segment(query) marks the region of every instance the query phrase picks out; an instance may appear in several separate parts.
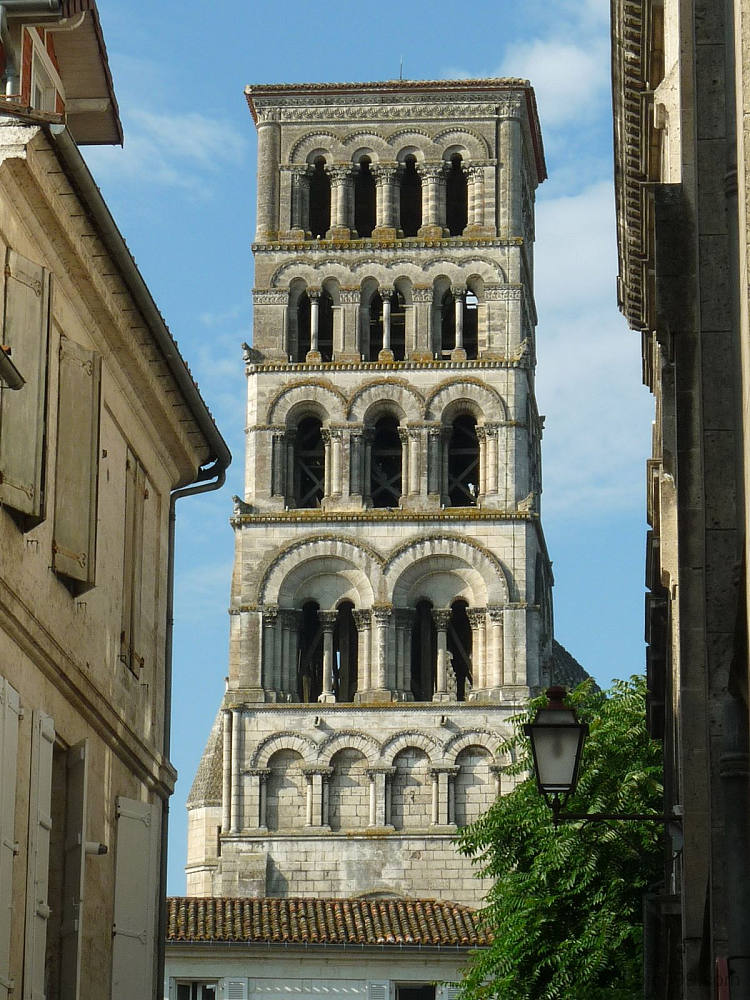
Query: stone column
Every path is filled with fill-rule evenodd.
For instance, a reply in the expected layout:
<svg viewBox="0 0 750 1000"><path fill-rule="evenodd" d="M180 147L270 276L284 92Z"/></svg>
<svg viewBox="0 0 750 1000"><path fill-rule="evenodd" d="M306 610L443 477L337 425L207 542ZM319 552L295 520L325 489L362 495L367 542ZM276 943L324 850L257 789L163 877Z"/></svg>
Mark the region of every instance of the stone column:
<svg viewBox="0 0 750 1000"><path fill-rule="evenodd" d="M304 773L306 780L306 820L305 824L308 828L314 825L314 797L313 776L312 772L305 770Z"/></svg>
<svg viewBox="0 0 750 1000"><path fill-rule="evenodd" d="M427 486L428 494L440 496L441 492L442 478L442 452L441 447L442 425L428 427L428 461L427 476L428 482Z"/></svg>
<svg viewBox="0 0 750 1000"><path fill-rule="evenodd" d="M437 609L432 612L433 621L437 631L436 691L433 696L433 701L444 701L449 700L447 677L448 664L447 633L451 616L451 609Z"/></svg>
<svg viewBox="0 0 750 1000"><path fill-rule="evenodd" d="M374 429L370 427L366 427L363 432L364 450L364 478L362 494L364 502L371 502L371 497L370 491L371 487L371 479L372 443L374 439Z"/></svg>
<svg viewBox="0 0 750 1000"><path fill-rule="evenodd" d="M498 207L500 226L500 235L504 237L522 237L522 129L520 117L520 109L509 108L507 114L500 122L500 149Z"/></svg>
<svg viewBox="0 0 750 1000"><path fill-rule="evenodd" d="M420 446L423 438L423 433L421 429L410 428L408 430L408 490L403 490L412 496L420 494L421 478L420 460L421 448ZM407 481L406 477L403 482Z"/></svg>
<svg viewBox="0 0 750 1000"><path fill-rule="evenodd" d="M500 426L496 423L485 423L486 443L486 493L494 495L498 493L498 441Z"/></svg>
<svg viewBox="0 0 750 1000"><path fill-rule="evenodd" d="M422 165L417 168L421 175L422 179L423 213L423 223L418 232L419 237L429 239L439 239L443 237L445 225L444 212L443 208L445 199L445 172L442 164L438 165Z"/></svg>
<svg viewBox="0 0 750 1000"><path fill-rule="evenodd" d="M438 825L440 816L440 801L439 778L437 769L430 769L432 781L431 819L432 825Z"/></svg>
<svg viewBox="0 0 750 1000"><path fill-rule="evenodd" d="M296 506L295 487L295 452L296 432L296 428L288 428L285 435L286 473L285 487L287 502L290 507Z"/></svg>
<svg viewBox="0 0 750 1000"><path fill-rule="evenodd" d="M249 786L248 802L249 814L248 826L265 830L267 825L266 814L266 802L267 780L270 773L270 768L257 768L248 770Z"/></svg>
<svg viewBox="0 0 750 1000"><path fill-rule="evenodd" d="M451 432L451 427L441 427L441 476L442 480L441 485L441 490L442 502L447 505L450 501L449 494L449 451Z"/></svg>
<svg viewBox="0 0 750 1000"><path fill-rule="evenodd" d="M392 608L389 604L372 607L372 612L376 627L376 653L374 677L374 688L382 693L388 689L387 670L388 635L390 618L392 613Z"/></svg>
<svg viewBox="0 0 750 1000"><path fill-rule="evenodd" d="M278 239L279 169L281 138L279 121L272 118L279 112L263 111L259 112L257 128L258 140L258 183L256 241L261 243Z"/></svg>
<svg viewBox="0 0 750 1000"><path fill-rule="evenodd" d="M351 235L351 223L349 208L351 201L351 189L353 178L351 167L347 166L335 166L330 169L331 191L331 228L327 234L328 238L336 240L348 240Z"/></svg>
<svg viewBox="0 0 750 1000"><path fill-rule="evenodd" d="M306 826L327 828L328 822L324 789L324 783L328 781L333 773L333 768L315 765L302 767L307 782L306 817Z"/></svg>
<svg viewBox="0 0 750 1000"><path fill-rule="evenodd" d="M487 608L492 630L492 651L488 673L488 686L492 688L500 688L504 682L504 658L503 635L503 608L498 606L491 606Z"/></svg>
<svg viewBox="0 0 750 1000"><path fill-rule="evenodd" d="M370 796L370 826L381 828L390 826L390 813L389 792L387 780L395 771L395 767L383 766L367 768L367 774L371 781Z"/></svg>
<svg viewBox="0 0 750 1000"><path fill-rule="evenodd" d="M454 348L451 353L451 360L460 361L466 360L466 352L463 345L463 332L464 310L466 289L458 287L451 290L454 296L455 322L455 343Z"/></svg>
<svg viewBox="0 0 750 1000"><path fill-rule="evenodd" d="M402 459L401 466L401 500L405 499L409 492L410 470L409 434L407 428L399 426L398 430L398 434L401 446Z"/></svg>
<svg viewBox="0 0 750 1000"><path fill-rule="evenodd" d="M295 699L297 695L297 636L300 613L294 609L280 609L279 618L281 636L279 655L279 690L285 695L290 695Z"/></svg>
<svg viewBox="0 0 750 1000"><path fill-rule="evenodd" d="M367 609L358 609L353 611L353 617L358 636L358 693L370 691L372 685L371 681L370 660L371 618L371 611Z"/></svg>
<svg viewBox="0 0 750 1000"><path fill-rule="evenodd" d="M285 428L277 427L272 430L272 456L271 489L272 496L284 497L286 493L286 457Z"/></svg>
<svg viewBox="0 0 750 1000"><path fill-rule="evenodd" d="M262 615L263 629L263 649L262 686L267 691L276 691L279 687L280 675L279 664L276 656L277 644L278 606L273 605L265 608Z"/></svg>
<svg viewBox="0 0 750 1000"><path fill-rule="evenodd" d="M475 429L477 437L479 454L479 481L477 485L478 489L478 496L482 498L487 494L487 437L485 425L477 425Z"/></svg>
<svg viewBox="0 0 750 1000"><path fill-rule="evenodd" d="M321 436L324 447L324 499L329 497L332 493L331 484L331 472L332 468L331 455L332 448L331 445L331 431L327 428L321 429Z"/></svg>
<svg viewBox="0 0 750 1000"><path fill-rule="evenodd" d="M291 208L290 229L287 236L290 240L303 240L308 238L309 190L309 180L307 174L307 167L297 167L292 169L291 184Z"/></svg>
<svg viewBox="0 0 750 1000"><path fill-rule="evenodd" d="M378 357L378 361L385 362L394 361L394 356L390 344L391 297L392 289L388 288L381 288L380 291L382 302L383 314L383 337L382 348L379 352Z"/></svg>
<svg viewBox="0 0 750 1000"><path fill-rule="evenodd" d="M472 687L473 691L484 689L487 685L487 679L485 653L485 634L486 608L468 608L467 613L472 635L472 653L471 657L472 667Z"/></svg>
<svg viewBox="0 0 750 1000"><path fill-rule="evenodd" d="M433 824L441 826L447 826L454 823L454 811L451 805L451 779L460 771L458 767L442 765L431 768L433 780Z"/></svg>
<svg viewBox="0 0 750 1000"><path fill-rule="evenodd" d="M224 709L222 713L222 738L222 824L221 831L223 835L229 833L231 824L232 758L232 711Z"/></svg>
<svg viewBox="0 0 750 1000"><path fill-rule="evenodd" d="M314 363L322 360L319 350L318 344L319 334L319 304L320 294L318 290L308 289L308 295L310 302L311 348L306 357L305 361Z"/></svg>
<svg viewBox="0 0 750 1000"><path fill-rule="evenodd" d="M342 462L342 430L339 428L329 429L330 443L331 464L330 487L330 495L335 496L341 496L343 491Z"/></svg>
<svg viewBox="0 0 750 1000"><path fill-rule="evenodd" d="M372 234L373 238L390 239L397 239L396 202L397 167L393 165L379 165L374 168L374 173L376 181L376 226Z"/></svg>
<svg viewBox="0 0 750 1000"><path fill-rule="evenodd" d="M479 166L469 166L466 171L468 186L468 225L463 235L467 236L484 234L484 175L483 168Z"/></svg>
<svg viewBox="0 0 750 1000"><path fill-rule="evenodd" d="M232 719L231 766L231 794L230 817L230 833L236 834L240 831L241 808L241 793L242 741L241 726L242 714L240 709L235 708L231 709Z"/></svg>
<svg viewBox="0 0 750 1000"><path fill-rule="evenodd" d="M495 794L498 798L503 792L502 783L503 785L503 765L498 763L499 764L489 764L489 770L495 780Z"/></svg>
<svg viewBox="0 0 750 1000"><path fill-rule="evenodd" d="M334 659L333 642L333 634L337 619L337 611L319 611L318 616L323 632L322 692L318 698L318 702L335 702L332 684L332 676Z"/></svg>
<svg viewBox="0 0 750 1000"><path fill-rule="evenodd" d="M412 700L410 666L411 638L415 613L412 609L406 608L395 609L394 616L396 634L395 687L398 696L405 700Z"/></svg>
<svg viewBox="0 0 750 1000"><path fill-rule="evenodd" d="M354 430L350 432L350 478L349 491L351 496L362 496L365 492L363 481L364 451L364 443L362 430Z"/></svg>

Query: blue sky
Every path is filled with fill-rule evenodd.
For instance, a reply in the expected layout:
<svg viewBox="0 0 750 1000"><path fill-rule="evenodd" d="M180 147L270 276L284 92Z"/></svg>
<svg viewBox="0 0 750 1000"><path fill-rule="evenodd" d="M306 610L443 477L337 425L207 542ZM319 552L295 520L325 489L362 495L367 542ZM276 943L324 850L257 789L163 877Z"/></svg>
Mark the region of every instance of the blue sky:
<svg viewBox="0 0 750 1000"><path fill-rule="evenodd" d="M537 388L540 411L545 414L543 522L554 567L556 636L602 684L643 669L644 460L650 449L651 400L640 380L640 340L617 313L607 0L476 0L462 8L442 2L380 0L376 8L333 0L321 6L301 2L161 0L133 7L132 0L98 0L125 131L125 148L85 150L90 167L233 453L227 486L220 492L178 504L172 757L181 775L171 807L169 893L184 893L186 822L184 804L203 745L222 695L227 666L228 596L232 560L231 495L242 492L245 382L240 344L251 339L252 235L254 231L255 133L242 91L246 83L388 79L398 76L401 58L405 78L416 79L502 75L528 77L537 90L549 176L537 196L536 300L539 315Z"/></svg>

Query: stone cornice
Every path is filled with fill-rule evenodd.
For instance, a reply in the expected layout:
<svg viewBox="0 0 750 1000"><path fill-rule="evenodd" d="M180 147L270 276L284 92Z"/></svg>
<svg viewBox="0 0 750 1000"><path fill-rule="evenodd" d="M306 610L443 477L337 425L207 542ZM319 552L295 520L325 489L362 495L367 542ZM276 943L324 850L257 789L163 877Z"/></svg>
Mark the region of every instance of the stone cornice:
<svg viewBox="0 0 750 1000"><path fill-rule="evenodd" d="M503 356L462 361L432 359L428 361L409 360L388 362L291 362L283 361L251 362L246 363L246 374L281 372L287 374L323 371L330 373L341 371L397 371L404 373L410 370L456 370L522 368L532 367L532 360L527 353L520 356L510 358Z"/></svg>
<svg viewBox="0 0 750 1000"><path fill-rule="evenodd" d="M399 250L404 252L425 249L444 249L455 248L464 249L476 247L487 248L520 247L524 245L523 237L474 237L466 238L453 236L439 239L424 239L416 237L383 240L375 238L359 238L355 240L316 240L288 242L284 241L274 241L251 244L251 249L254 254L269 252L275 253L296 250L313 254L317 251L346 251L351 250L388 251Z"/></svg>
<svg viewBox="0 0 750 1000"><path fill-rule="evenodd" d="M348 511L334 512L330 511L299 509L284 511L235 515L230 518L230 523L234 526L269 523L287 523L323 524L336 523L409 522L421 523L430 522L440 525L449 522L528 521L539 520L539 514L533 511L515 510L496 510L485 508L465 508L443 509L432 511L413 511L386 508L361 511Z"/></svg>

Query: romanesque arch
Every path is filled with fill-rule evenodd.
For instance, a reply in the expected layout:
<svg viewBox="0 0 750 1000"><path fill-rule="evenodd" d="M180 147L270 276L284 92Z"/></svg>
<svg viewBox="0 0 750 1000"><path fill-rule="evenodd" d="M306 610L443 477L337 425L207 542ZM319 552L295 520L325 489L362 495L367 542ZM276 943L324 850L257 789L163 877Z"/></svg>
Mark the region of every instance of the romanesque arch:
<svg viewBox="0 0 750 1000"><path fill-rule="evenodd" d="M408 422L423 420L424 402L421 394L404 379L382 378L365 384L352 396L349 405L348 419L355 422L363 422L367 413L378 403L387 403L396 404L401 410Z"/></svg>
<svg viewBox="0 0 750 1000"><path fill-rule="evenodd" d="M459 377L438 385L428 395L425 408L426 420L443 420L449 407L454 410L461 400L472 404L467 408L476 416L481 415L484 421L505 422L508 418L507 405L501 396L493 389L489 387L478 378Z"/></svg>
<svg viewBox="0 0 750 1000"><path fill-rule="evenodd" d="M250 767L254 769L268 767L271 757L279 751L293 751L301 756L306 764L314 764L318 757L318 747L313 740L303 734L287 732L272 734L260 742L257 746L250 761Z"/></svg>
<svg viewBox="0 0 750 1000"><path fill-rule="evenodd" d="M299 607L306 598L316 599L322 609L335 607L342 599L350 599L356 608L370 608L379 589L381 577L381 557L372 549L358 542L330 535L311 537L295 541L281 552L264 574L259 590L259 601L264 604L276 604L285 608Z"/></svg>
<svg viewBox="0 0 750 1000"><path fill-rule="evenodd" d="M322 764L329 766L333 757L340 751L344 749L350 749L358 751L367 759L368 765L373 766L381 756L381 747L378 741L368 734L355 730L340 730L328 738L319 747L319 759Z"/></svg>
<svg viewBox="0 0 750 1000"><path fill-rule="evenodd" d="M453 151L465 151L467 155L465 158L475 162L487 159L491 156L489 144L485 138L479 133L469 129L452 127L439 131L433 138L433 144L441 149L443 158L448 158Z"/></svg>
<svg viewBox="0 0 750 1000"><path fill-rule="evenodd" d="M466 748L472 746L481 746L494 758L498 758L498 746L503 737L500 733L495 733L487 729L473 729L475 730L461 732L452 737L445 746L445 757L451 764L455 764L457 756Z"/></svg>
<svg viewBox="0 0 750 1000"><path fill-rule="evenodd" d="M332 131L324 130L318 130L307 133L299 138L292 147L289 154L289 164L303 164L309 161L312 156L317 155L326 156L329 162L340 161L344 158L344 152L340 140Z"/></svg>
<svg viewBox="0 0 750 1000"><path fill-rule="evenodd" d="M342 423L345 419L346 401L344 395L330 384L322 380L305 380L286 384L269 402L266 417L266 423L283 425L289 423L294 411L314 412L328 420Z"/></svg>
<svg viewBox="0 0 750 1000"><path fill-rule="evenodd" d="M410 732L402 732L387 740L383 746L381 755L382 759L387 765L392 766L395 758L398 754L407 749L416 748L424 752L432 765L442 758L442 750L440 742L435 738L425 733L417 731Z"/></svg>
<svg viewBox="0 0 750 1000"><path fill-rule="evenodd" d="M431 574L454 576L456 583L464 582L471 594L470 606L502 605L510 601L512 592L509 575L499 559L478 543L465 537L450 535L433 535L411 541L397 548L388 558L383 568L383 575L387 594L395 607L407 607L420 596L418 591L425 586L425 579ZM439 592L445 584L449 590L453 582L440 579ZM459 595L454 593L452 599Z"/></svg>

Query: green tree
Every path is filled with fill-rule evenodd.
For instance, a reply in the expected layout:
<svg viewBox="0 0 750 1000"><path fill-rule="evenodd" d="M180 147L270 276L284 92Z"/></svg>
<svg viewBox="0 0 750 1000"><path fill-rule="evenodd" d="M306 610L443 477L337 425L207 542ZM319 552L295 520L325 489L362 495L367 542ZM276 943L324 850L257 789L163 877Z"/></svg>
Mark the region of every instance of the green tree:
<svg viewBox="0 0 750 1000"><path fill-rule="evenodd" d="M504 772L521 782L458 836L461 852L474 858L481 874L495 880L481 913L494 939L488 949L475 953L462 987L464 1000L551 1000L558 997L567 1000L631 1000L642 993L642 894L662 877L663 829L659 824L634 821L603 823L568 822L554 829L551 813L531 776L530 749L522 727L547 700L543 697L532 701L527 712L513 719L513 732L500 749L509 763ZM661 746L647 737L645 722L645 679L636 675L629 681L616 681L609 692L594 691L591 681L578 686L568 697L580 717L591 729L583 753L578 789L565 808L571 812L658 812L663 809Z"/></svg>

